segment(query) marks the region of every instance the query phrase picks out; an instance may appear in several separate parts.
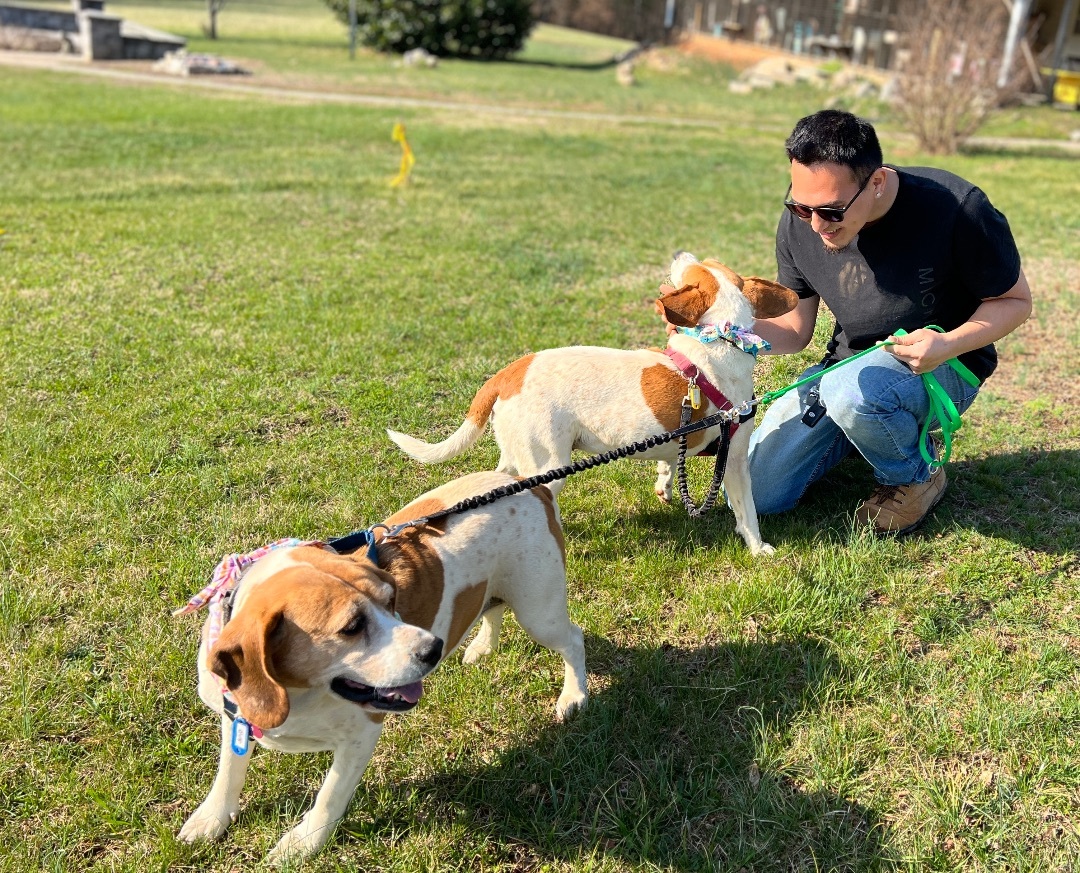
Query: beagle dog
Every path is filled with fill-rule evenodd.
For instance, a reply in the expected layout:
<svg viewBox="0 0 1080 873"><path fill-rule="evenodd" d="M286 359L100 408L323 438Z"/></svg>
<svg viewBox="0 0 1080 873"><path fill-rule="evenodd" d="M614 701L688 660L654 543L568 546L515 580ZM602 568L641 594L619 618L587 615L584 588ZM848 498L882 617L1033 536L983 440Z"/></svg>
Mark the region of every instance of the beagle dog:
<svg viewBox="0 0 1080 873"><path fill-rule="evenodd" d="M243 559L233 555L218 567L235 567L234 580L212 584L177 613L193 610L208 601L223 608L206 621L198 656L198 696L221 717L221 747L217 776L208 795L183 826L178 837L187 842L220 837L235 819L254 744L284 752L333 751L333 761L311 809L279 841L269 857L274 864L300 859L321 849L344 814L381 733L386 713L410 710L420 700L423 679L458 646L479 620L480 631L464 651L464 661L472 664L496 649L503 611L509 606L531 639L561 655L565 664L563 688L554 709L561 720L587 703L583 633L568 617L564 541L553 496L544 486L496 500L486 506L397 530L396 526L423 519L468 498L515 482L501 472L471 474L442 486L413 501L374 529L372 551L341 554L325 544L282 541Z"/></svg>
<svg viewBox="0 0 1080 873"><path fill-rule="evenodd" d="M679 253L670 267L671 286L656 302L657 309L674 329L666 350L646 349L629 351L583 346L546 350L520 358L491 377L475 395L466 418L454 435L434 445L395 431L387 431L391 439L410 456L426 464L448 460L475 444L490 418L501 455L497 469L526 477L570 463L573 449L597 454L679 428L684 401L695 386L711 388L692 412L692 422L717 412L725 402L736 408L753 397L753 372L757 350L769 346L750 332L755 318L773 318L792 310L799 300L793 290L756 277L744 278L714 259L700 262L689 253ZM723 486L736 518L736 528L754 554L773 552L761 539L749 479L747 453L753 425L752 415L732 436ZM665 504L671 501L673 475L670 462L678 457L678 443L672 441L641 453L636 457L658 459L655 493ZM708 447L726 425L720 424L687 437L690 455ZM549 486L557 496L561 479Z"/></svg>

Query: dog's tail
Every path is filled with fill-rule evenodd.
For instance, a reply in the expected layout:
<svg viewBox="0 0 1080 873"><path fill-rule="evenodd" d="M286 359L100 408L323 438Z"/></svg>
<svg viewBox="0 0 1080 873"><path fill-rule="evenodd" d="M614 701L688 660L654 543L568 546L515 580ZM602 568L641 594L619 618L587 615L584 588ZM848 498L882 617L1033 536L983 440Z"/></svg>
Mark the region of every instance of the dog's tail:
<svg viewBox="0 0 1080 873"><path fill-rule="evenodd" d="M471 448L483 433L490 417L495 403L499 398L499 388L504 371L490 378L479 390L474 397L465 420L451 436L439 443L428 443L413 437L391 430L387 431L389 438L411 457L423 463L436 463L448 460Z"/></svg>

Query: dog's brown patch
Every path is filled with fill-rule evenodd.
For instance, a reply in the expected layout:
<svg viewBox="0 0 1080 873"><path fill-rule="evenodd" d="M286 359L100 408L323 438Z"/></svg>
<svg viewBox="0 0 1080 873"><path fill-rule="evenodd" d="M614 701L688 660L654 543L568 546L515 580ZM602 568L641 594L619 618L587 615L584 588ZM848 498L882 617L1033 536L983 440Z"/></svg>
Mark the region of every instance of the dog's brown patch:
<svg viewBox="0 0 1080 873"><path fill-rule="evenodd" d="M427 629L432 626L443 596L444 570L440 559L429 541L444 531L447 519L443 518L433 523L406 529L387 541L382 530L376 530L376 539L381 544L379 552L379 566L391 572L397 585L396 610L406 622ZM421 497L386 518L385 523L391 527L428 516L448 508L443 501L429 497Z"/></svg>
<svg viewBox="0 0 1080 873"><path fill-rule="evenodd" d="M445 651L449 651L459 644L481 613L487 598L487 581L484 580L459 592L454 598L452 616L449 637L445 642Z"/></svg>
<svg viewBox="0 0 1080 873"><path fill-rule="evenodd" d="M516 360L487 380L474 397L467 415L468 420L478 427L483 427L488 420L496 400L505 400L520 393L528 369L535 355L530 354Z"/></svg>
<svg viewBox="0 0 1080 873"><path fill-rule="evenodd" d="M688 383L681 373L661 363L642 369L640 381L642 394L650 410L665 431L672 431L680 426L682 403L687 394ZM716 410L703 395L700 408L692 411L691 421L696 421ZM689 435L687 439L688 450L696 450L702 448L705 440L705 431L699 431Z"/></svg>
<svg viewBox="0 0 1080 873"><path fill-rule="evenodd" d="M722 273L737 288L743 290L744 281L742 277L733 270L717 260L709 258L702 261L702 266L709 267Z"/></svg>
<svg viewBox="0 0 1080 873"><path fill-rule="evenodd" d="M447 507L443 501L429 497L421 497L394 513L385 520L385 524L391 527L438 513ZM381 542L385 532L381 530L376 530L376 539Z"/></svg>
<svg viewBox="0 0 1080 873"><path fill-rule="evenodd" d="M370 565L361 551L353 555L339 555L334 552L314 546L306 546L295 549L292 555L293 559L309 564L318 571L341 579L361 591L367 596L383 606L387 606L387 598L377 583L384 580L378 577L372 578Z"/></svg>
<svg viewBox="0 0 1080 873"><path fill-rule="evenodd" d="M564 569L566 565L566 552L564 536L557 512L554 499L549 489L544 486L539 486L530 490L543 502L547 519L549 531L558 544L562 558Z"/></svg>
<svg viewBox="0 0 1080 873"><path fill-rule="evenodd" d="M407 530L387 542L387 546L380 551L380 565L385 567L393 576L397 584L396 609L405 622L427 629L432 627L443 597L445 574L442 562L429 540L436 533L432 525Z"/></svg>

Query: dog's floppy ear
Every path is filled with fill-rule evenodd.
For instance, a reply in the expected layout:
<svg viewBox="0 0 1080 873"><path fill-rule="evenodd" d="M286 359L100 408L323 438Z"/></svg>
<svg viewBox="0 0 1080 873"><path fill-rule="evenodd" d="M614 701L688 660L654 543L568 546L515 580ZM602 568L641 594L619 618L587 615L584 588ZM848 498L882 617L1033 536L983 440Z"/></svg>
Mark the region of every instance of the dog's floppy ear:
<svg viewBox="0 0 1080 873"><path fill-rule="evenodd" d="M751 301L755 318L765 319L778 317L794 309L799 300L798 295L790 289L777 283L757 277L746 277L743 281L742 293Z"/></svg>
<svg viewBox="0 0 1080 873"><path fill-rule="evenodd" d="M655 303L670 324L687 327L697 326L702 316L714 305L719 288L718 280L708 269L698 264L693 264L686 269L683 275L683 285L678 289L659 298Z"/></svg>
<svg viewBox="0 0 1080 873"><path fill-rule="evenodd" d="M283 619L282 612L269 613L261 612L250 615L242 613L226 624L218 641L209 654L208 663L211 672L222 678L237 704L242 715L253 725L266 729L278 727L285 721L289 713L289 702L286 689L276 678L270 652L270 637Z"/></svg>
<svg viewBox="0 0 1080 873"><path fill-rule="evenodd" d="M659 289L660 291L661 297L654 301L654 309L658 315L663 316L665 315L664 309L661 303L661 299L676 292L673 286L666 284L662 284Z"/></svg>

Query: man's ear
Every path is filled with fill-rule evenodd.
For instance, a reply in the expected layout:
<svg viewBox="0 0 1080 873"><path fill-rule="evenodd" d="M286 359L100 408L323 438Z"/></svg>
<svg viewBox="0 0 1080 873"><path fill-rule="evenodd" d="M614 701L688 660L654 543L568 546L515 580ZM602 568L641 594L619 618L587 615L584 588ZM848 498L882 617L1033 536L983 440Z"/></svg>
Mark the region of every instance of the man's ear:
<svg viewBox="0 0 1080 873"><path fill-rule="evenodd" d="M776 317L785 314L795 308L799 301L798 295L793 291L777 283L757 277L746 277L741 290L751 303L755 318L767 319Z"/></svg>
<svg viewBox="0 0 1080 873"><path fill-rule="evenodd" d="M253 725L263 729L279 727L289 715L289 701L286 689L277 679L273 667L270 648L270 638L283 617L281 611L270 614L238 615L226 624L218 641L209 654L208 664L211 671L222 679L235 700L242 715Z"/></svg>

